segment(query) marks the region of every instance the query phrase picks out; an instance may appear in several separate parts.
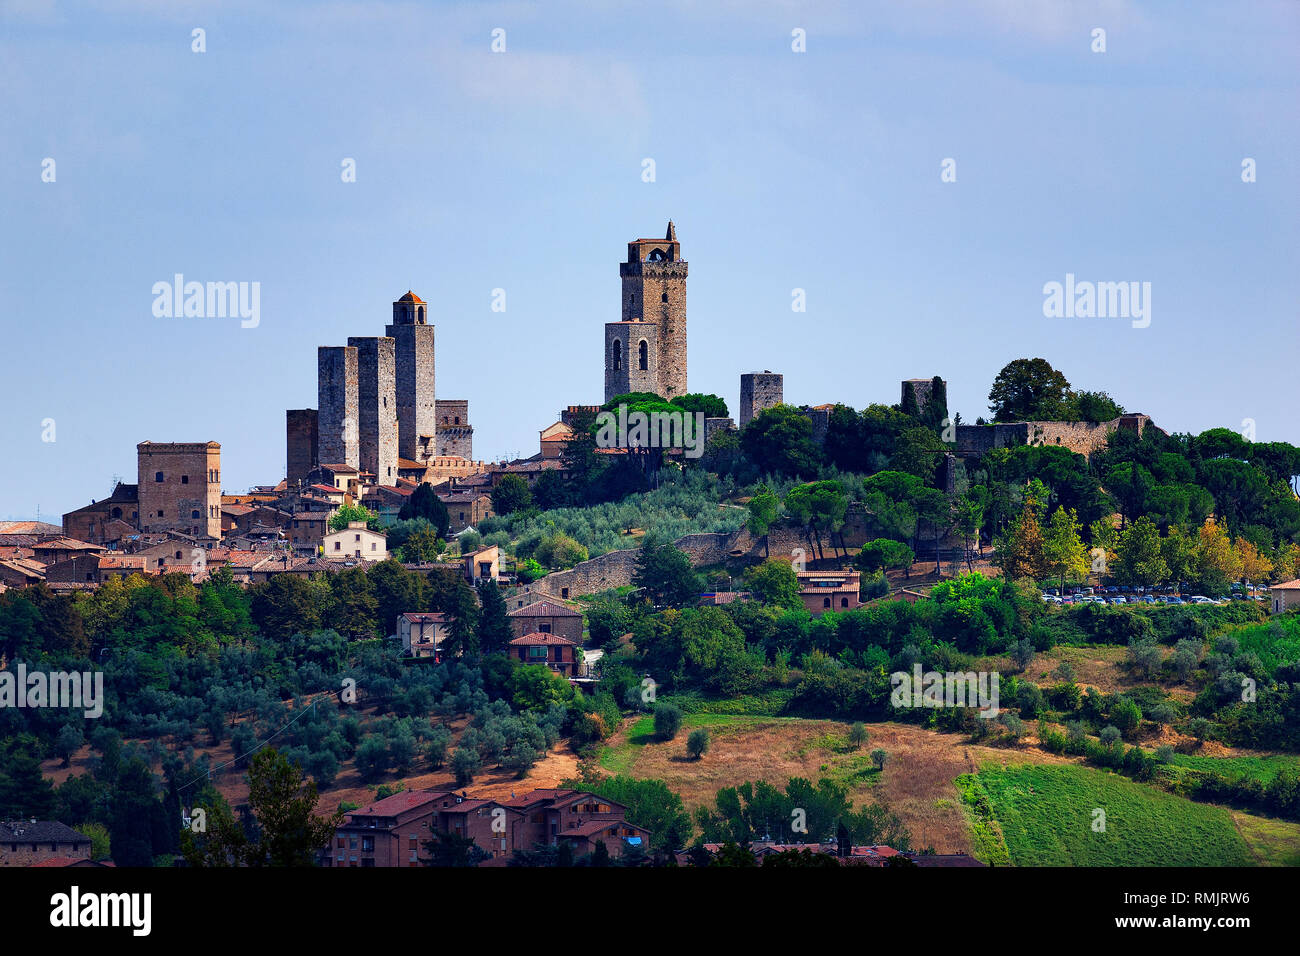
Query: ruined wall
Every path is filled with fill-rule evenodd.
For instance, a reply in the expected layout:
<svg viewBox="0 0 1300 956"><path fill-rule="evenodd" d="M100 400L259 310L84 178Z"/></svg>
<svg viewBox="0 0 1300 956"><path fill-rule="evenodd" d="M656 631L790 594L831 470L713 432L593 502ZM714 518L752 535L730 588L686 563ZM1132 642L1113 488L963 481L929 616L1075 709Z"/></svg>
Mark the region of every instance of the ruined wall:
<svg viewBox="0 0 1300 956"><path fill-rule="evenodd" d="M1014 447L1022 444L1060 446L1078 454L1088 455L1104 447L1109 432L1119 430L1134 431L1141 435L1147 426L1152 424L1148 415L1133 413L1102 423L1042 421L1007 423L988 425L959 425L956 429L956 454L977 458L993 449Z"/></svg>

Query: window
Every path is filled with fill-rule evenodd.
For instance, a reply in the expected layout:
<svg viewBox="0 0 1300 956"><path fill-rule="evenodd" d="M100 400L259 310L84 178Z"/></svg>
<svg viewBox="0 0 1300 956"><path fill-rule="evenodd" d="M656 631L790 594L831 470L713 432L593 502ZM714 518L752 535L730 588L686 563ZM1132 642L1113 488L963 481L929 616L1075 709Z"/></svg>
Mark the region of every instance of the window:
<svg viewBox="0 0 1300 956"><path fill-rule="evenodd" d="M668 292L661 293L661 302L666 303L669 301Z"/></svg>
<svg viewBox="0 0 1300 956"><path fill-rule="evenodd" d="M847 597L843 597L841 600L841 608L848 608L849 602Z"/></svg>
<svg viewBox="0 0 1300 956"><path fill-rule="evenodd" d="M164 517L164 512L161 508L157 512L157 517L161 518Z"/></svg>
<svg viewBox="0 0 1300 956"><path fill-rule="evenodd" d="M198 519L202 516L198 509L193 509L191 513L191 519Z"/></svg>
<svg viewBox="0 0 1300 956"><path fill-rule="evenodd" d="M338 539L334 543L336 552L341 550L341 543Z"/></svg>
<svg viewBox="0 0 1300 956"><path fill-rule="evenodd" d="M155 473L155 477L154 479L157 484L163 482L164 478L163 472L160 471Z"/></svg>
<svg viewBox="0 0 1300 956"><path fill-rule="evenodd" d="M181 482L183 485L189 483L189 475L181 475Z"/></svg>
<svg viewBox="0 0 1300 956"><path fill-rule="evenodd" d="M551 633L551 624L547 623L542 623L544 624L539 625L539 633Z"/></svg>
<svg viewBox="0 0 1300 956"><path fill-rule="evenodd" d="M418 320L422 325L425 321L425 309L423 305L418 310Z"/></svg>
<svg viewBox="0 0 1300 956"><path fill-rule="evenodd" d="M528 648L528 655L530 659L546 660L547 655L547 648L544 646L532 646Z"/></svg>
<svg viewBox="0 0 1300 956"><path fill-rule="evenodd" d="M118 519L122 517L122 510L117 507L113 508L111 514L111 518Z"/></svg>
<svg viewBox="0 0 1300 956"><path fill-rule="evenodd" d="M831 608L831 599L828 597L824 599L824 605L823 603L824 608Z"/></svg>
<svg viewBox="0 0 1300 956"><path fill-rule="evenodd" d="M640 370L647 370L648 366L648 346L647 341L643 339L639 344L639 366Z"/></svg>
<svg viewBox="0 0 1300 956"><path fill-rule="evenodd" d="M611 363L613 371L620 371L622 367L622 346L621 341L616 339L613 343L612 350Z"/></svg>

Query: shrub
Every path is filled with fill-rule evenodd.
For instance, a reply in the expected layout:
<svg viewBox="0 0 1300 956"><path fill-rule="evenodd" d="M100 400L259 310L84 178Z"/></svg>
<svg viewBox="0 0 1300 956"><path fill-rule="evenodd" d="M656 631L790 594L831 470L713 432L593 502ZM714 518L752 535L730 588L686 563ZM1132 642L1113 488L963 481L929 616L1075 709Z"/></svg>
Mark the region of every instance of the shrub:
<svg viewBox="0 0 1300 956"><path fill-rule="evenodd" d="M848 736L848 742L855 750L859 749L867 743L868 739L868 733L865 725L861 722L855 722L850 728Z"/></svg>
<svg viewBox="0 0 1300 956"><path fill-rule="evenodd" d="M670 740L676 737L682 722L682 711L671 703L658 703L654 710L653 722L656 736L661 740Z"/></svg>
<svg viewBox="0 0 1300 956"><path fill-rule="evenodd" d="M698 760L709 750L710 738L706 728L701 727L691 732L688 738L686 747L688 756Z"/></svg>

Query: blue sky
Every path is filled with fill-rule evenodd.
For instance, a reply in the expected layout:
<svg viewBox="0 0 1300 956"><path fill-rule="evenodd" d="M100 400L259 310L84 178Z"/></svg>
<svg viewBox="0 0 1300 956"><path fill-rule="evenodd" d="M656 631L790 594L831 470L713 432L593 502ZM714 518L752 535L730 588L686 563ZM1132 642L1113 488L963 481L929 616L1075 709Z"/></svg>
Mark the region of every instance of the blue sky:
<svg viewBox="0 0 1300 956"><path fill-rule="evenodd" d="M992 376L1014 357L1044 356L1078 387L1101 389L1177 432L1255 422L1257 440L1300 441L1295 399L1300 292L1300 5L985 0L897 4L745 2L189 3L177 0L72 3L0 0L0 311L4 325L5 414L0 419L0 517L52 517L109 493L114 474L134 482L137 441L221 441L226 492L283 477L285 408L315 406L315 347L383 333L393 300L410 288L429 301L437 331L439 395L470 400L477 458L528 455L561 406L601 400L603 323L619 318L618 265L631 238L660 235L672 217L691 269L688 291L690 387L736 401L742 371L783 371L787 402L896 403L899 379L941 374L966 421L985 413ZM1127 319L1045 319L1042 287L1069 272L1081 280L1151 282L1151 326L1136 330ZM236 319L154 318L152 286L180 272L189 280L260 282L261 324L245 330ZM342 159L356 159L357 182L341 182ZM942 160L956 160L957 182L940 182ZM807 312L791 312L792 289L806 290ZM1257 182L1241 182L1243 158L1256 160ZM191 52L193 28L206 30L206 53ZM1091 52L1095 27L1106 29L1106 53ZM40 181L44 158L56 160L56 182ZM791 51L793 29L806 30L806 53ZM493 289L506 289L506 312L491 311ZM506 52L491 52L493 29L505 29ZM655 160L655 182L642 182L642 159Z"/></svg>

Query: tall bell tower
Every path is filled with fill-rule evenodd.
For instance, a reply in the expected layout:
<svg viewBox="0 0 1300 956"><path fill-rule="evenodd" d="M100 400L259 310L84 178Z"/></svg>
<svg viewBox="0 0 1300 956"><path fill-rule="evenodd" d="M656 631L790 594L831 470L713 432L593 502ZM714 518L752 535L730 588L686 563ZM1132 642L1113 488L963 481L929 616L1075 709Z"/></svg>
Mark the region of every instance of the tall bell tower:
<svg viewBox="0 0 1300 956"><path fill-rule="evenodd" d="M637 336L618 341L618 355L613 354L615 335L607 327L605 357L607 392L612 380L624 380L624 375L610 374L622 370L614 366L616 362L626 370L629 357L628 346L632 347L631 372L653 372L654 391L668 399L687 393L687 337L686 282L689 264L682 259L674 225L670 220L663 239L639 239L628 243L627 261L620 264L622 292L622 323L642 323L656 327L653 335ZM642 363L641 339L655 352ZM651 385L643 376L642 385Z"/></svg>

